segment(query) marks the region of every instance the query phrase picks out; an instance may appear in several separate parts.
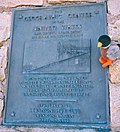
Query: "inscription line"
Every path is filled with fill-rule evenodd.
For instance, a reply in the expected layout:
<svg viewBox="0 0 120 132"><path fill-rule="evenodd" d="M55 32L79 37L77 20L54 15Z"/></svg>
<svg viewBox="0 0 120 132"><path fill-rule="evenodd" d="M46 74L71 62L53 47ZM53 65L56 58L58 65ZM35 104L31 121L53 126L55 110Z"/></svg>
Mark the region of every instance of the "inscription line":
<svg viewBox="0 0 120 132"><path fill-rule="evenodd" d="M61 99L35 99L35 101L44 101L57 102L76 102L78 100L73 100L69 99L71 100Z"/></svg>

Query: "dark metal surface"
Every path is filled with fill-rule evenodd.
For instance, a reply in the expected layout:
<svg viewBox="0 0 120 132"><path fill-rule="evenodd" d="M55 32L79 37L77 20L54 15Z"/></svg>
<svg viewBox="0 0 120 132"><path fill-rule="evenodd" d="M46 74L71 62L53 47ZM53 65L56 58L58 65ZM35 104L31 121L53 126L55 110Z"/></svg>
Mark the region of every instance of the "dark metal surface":
<svg viewBox="0 0 120 132"><path fill-rule="evenodd" d="M102 68L98 61L99 55L99 50L97 47L97 40L99 36L106 33L106 10L105 3L95 3L97 4L71 5L59 7L49 7L34 9L27 9L15 10L13 16L13 26L11 42L11 49L9 65L9 72L6 103L3 125L17 125L21 126L25 125L30 126L37 126L76 128L101 128L105 129L109 128L109 112L108 89L106 70Z"/></svg>

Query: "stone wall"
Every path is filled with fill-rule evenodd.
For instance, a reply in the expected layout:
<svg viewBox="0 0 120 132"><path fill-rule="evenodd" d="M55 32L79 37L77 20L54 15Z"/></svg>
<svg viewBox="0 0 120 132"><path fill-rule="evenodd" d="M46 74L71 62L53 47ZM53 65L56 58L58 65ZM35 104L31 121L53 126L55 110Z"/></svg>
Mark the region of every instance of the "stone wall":
<svg viewBox="0 0 120 132"><path fill-rule="evenodd" d="M7 69L8 53L9 46L10 42L10 32L11 14L12 14L11 11L16 8L25 7L47 6L49 5L66 4L81 3L90 2L95 2L104 1L102 0L0 0L0 120L2 120L2 116L4 105L4 99L6 88ZM110 90L110 106L111 118L111 122L112 132L119 132L120 130L120 60L117 60L117 61L114 65L110 66L108 75L110 76L109 80ZM108 19L108 33L114 41L120 42L120 0L107 0L108 10L108 15L107 13ZM44 129L34 128L35 129L29 128L16 128L14 127L10 128L6 128L2 126L0 126L0 132L47 132L78 132L79 130L61 130L57 129L57 130L48 129ZM90 132L92 130L80 130L82 131L88 131Z"/></svg>

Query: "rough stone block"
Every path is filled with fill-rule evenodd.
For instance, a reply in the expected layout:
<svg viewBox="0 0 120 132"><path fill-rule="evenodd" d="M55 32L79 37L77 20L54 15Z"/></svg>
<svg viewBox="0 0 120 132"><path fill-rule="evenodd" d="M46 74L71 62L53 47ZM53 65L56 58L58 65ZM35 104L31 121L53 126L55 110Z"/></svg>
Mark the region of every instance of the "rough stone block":
<svg viewBox="0 0 120 132"><path fill-rule="evenodd" d="M120 83L120 60L117 60L114 65L113 65L109 67L110 79L112 83Z"/></svg>
<svg viewBox="0 0 120 132"><path fill-rule="evenodd" d="M0 81L3 81L5 78L5 70L7 63L7 46L2 46L0 49Z"/></svg>
<svg viewBox="0 0 120 132"><path fill-rule="evenodd" d="M108 10L110 14L115 15L119 15L120 13L120 0L108 0Z"/></svg>
<svg viewBox="0 0 120 132"><path fill-rule="evenodd" d="M2 91L3 87L1 80L0 83L0 91Z"/></svg>
<svg viewBox="0 0 120 132"><path fill-rule="evenodd" d="M120 29L120 19L118 20L114 23L115 27L115 28Z"/></svg>
<svg viewBox="0 0 120 132"><path fill-rule="evenodd" d="M6 12L2 12L4 13L0 13L0 42L4 41L8 38L10 37L10 32L11 18L11 13L9 12L10 13Z"/></svg>
<svg viewBox="0 0 120 132"><path fill-rule="evenodd" d="M114 16L114 15L107 14L107 21L108 21L108 31L109 31L109 35L111 35L113 37L114 40L114 37L113 36L116 36L117 39L116 40L118 40L120 35L120 15L119 16ZM116 33L115 32L116 31ZM117 32L118 32L118 33ZM117 35L118 34L118 35ZM116 35L117 35L117 36Z"/></svg>
<svg viewBox="0 0 120 132"><path fill-rule="evenodd" d="M0 93L0 99L3 99L4 97L3 93L1 91Z"/></svg>
<svg viewBox="0 0 120 132"><path fill-rule="evenodd" d="M108 32L112 39L113 40L119 40L120 42L120 20L116 20L116 22L109 24L108 25Z"/></svg>
<svg viewBox="0 0 120 132"><path fill-rule="evenodd" d="M113 15L107 14L107 23L110 24L114 24L120 17L115 16Z"/></svg>
<svg viewBox="0 0 120 132"><path fill-rule="evenodd" d="M38 128L34 128L33 127L32 132L95 132L95 130L90 129L76 130L71 130L57 129L44 129Z"/></svg>
<svg viewBox="0 0 120 132"><path fill-rule="evenodd" d="M97 132L95 130L89 129L77 130L73 130L72 128L72 130L58 129L52 129L48 128L50 129L46 128L28 128L22 127L18 127L14 129L15 131L16 132ZM8 130L9 130L9 129L8 128ZM0 132L1 132L1 131L0 130ZM6 132L6 131L5 130L5 132Z"/></svg>
<svg viewBox="0 0 120 132"><path fill-rule="evenodd" d="M31 5L35 5L39 6L43 4L43 0L0 0L0 5L6 7L14 7L18 6Z"/></svg>
<svg viewBox="0 0 120 132"><path fill-rule="evenodd" d="M111 118L111 124L113 128L120 127L120 84L111 84L110 82L110 97L111 101L110 99L110 104Z"/></svg>
<svg viewBox="0 0 120 132"><path fill-rule="evenodd" d="M0 132L20 132L16 130L11 128L6 128L2 126L0 128Z"/></svg>
<svg viewBox="0 0 120 132"><path fill-rule="evenodd" d="M48 3L51 4L57 4L62 2L59 0L48 0Z"/></svg>
<svg viewBox="0 0 120 132"><path fill-rule="evenodd" d="M0 117L2 116L3 104L4 106L3 102L2 98L1 100L0 98Z"/></svg>

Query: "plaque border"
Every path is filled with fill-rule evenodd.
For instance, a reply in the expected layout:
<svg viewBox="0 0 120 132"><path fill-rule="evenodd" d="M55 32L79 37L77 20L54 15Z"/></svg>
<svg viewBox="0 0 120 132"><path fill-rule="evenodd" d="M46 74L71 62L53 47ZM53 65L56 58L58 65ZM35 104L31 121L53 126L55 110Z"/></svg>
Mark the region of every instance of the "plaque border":
<svg viewBox="0 0 120 132"><path fill-rule="evenodd" d="M23 123L22 121L20 124L20 122L12 123L6 122L6 109L3 109L3 118L2 125L11 127L9 126L28 127L35 127L44 128L48 128L69 129L80 129L78 130L85 129L94 129L98 131L104 130L103 131L109 132L111 128L110 127L110 104L109 89L108 76L106 75L106 105L107 119L106 121L108 122L101 124L103 123L95 124L87 124L73 125L67 124L69 125L64 125L59 123L58 125L56 124L38 124L32 123L34 124L29 124L29 122ZM14 17L16 12L19 11L37 10L49 9L66 8L75 7L92 6L99 5L104 6L104 11L105 9L106 14L104 14L104 20L103 20L106 25L105 26L105 30L106 34L108 33L107 30L107 14L108 10L107 7L107 3L105 2L90 2L92 3L76 4L70 4L66 5L52 6L41 7L31 8L32 7L15 9L12 12L11 30L10 35L10 43L8 57L8 71L7 82L6 89L7 87L6 94L4 104L5 105L4 108L6 107L7 103L9 88L9 81L10 71L11 59L12 46L14 33L14 25L15 17ZM106 74L108 71L108 68L106 68L105 71ZM91 70L91 65L90 68ZM14 125L12 124L14 123Z"/></svg>

